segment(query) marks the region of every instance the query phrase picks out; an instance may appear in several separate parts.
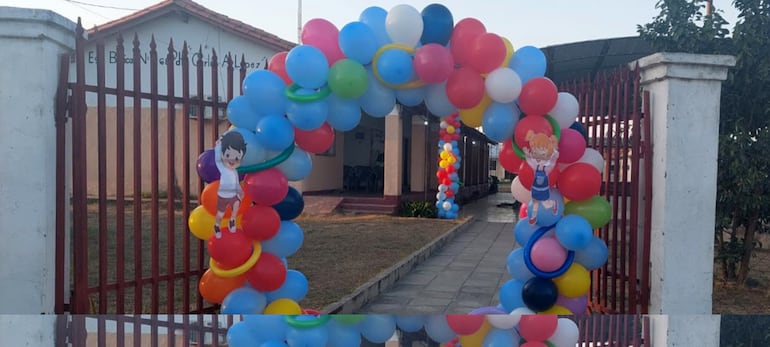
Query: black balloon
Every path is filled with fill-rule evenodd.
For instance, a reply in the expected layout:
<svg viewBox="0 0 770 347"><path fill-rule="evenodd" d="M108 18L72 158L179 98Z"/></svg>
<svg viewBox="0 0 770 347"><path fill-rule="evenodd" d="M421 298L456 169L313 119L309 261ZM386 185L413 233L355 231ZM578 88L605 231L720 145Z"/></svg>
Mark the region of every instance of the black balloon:
<svg viewBox="0 0 770 347"><path fill-rule="evenodd" d="M588 135L586 131L586 130L582 124L578 122L574 122L570 127L572 129L577 131L581 133L586 141L587 143L588 141Z"/></svg>
<svg viewBox="0 0 770 347"><path fill-rule="evenodd" d="M556 302L558 298L558 290L554 282L549 279L534 277L527 281L524 285L522 291L522 299L528 308L536 312L541 312L550 309Z"/></svg>
<svg viewBox="0 0 770 347"><path fill-rule="evenodd" d="M288 192L284 199L279 203L273 206L273 207L278 213L282 221L283 220L291 220L299 216L302 212L304 208L304 200L301 193L294 188L290 186Z"/></svg>

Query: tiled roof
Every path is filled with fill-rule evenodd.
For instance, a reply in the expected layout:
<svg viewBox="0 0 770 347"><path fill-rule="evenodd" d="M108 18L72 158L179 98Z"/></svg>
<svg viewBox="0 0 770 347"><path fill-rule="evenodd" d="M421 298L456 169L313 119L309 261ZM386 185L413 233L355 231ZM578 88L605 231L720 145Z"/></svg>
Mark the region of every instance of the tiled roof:
<svg viewBox="0 0 770 347"><path fill-rule="evenodd" d="M219 27L251 40L257 41L281 51L287 51L297 45L295 43L282 39L275 35L242 22L213 11L190 0L166 0L141 10L127 16L111 21L88 30L89 39L90 38L111 34L129 26L133 26L146 21L159 17L168 13L181 10L215 26Z"/></svg>

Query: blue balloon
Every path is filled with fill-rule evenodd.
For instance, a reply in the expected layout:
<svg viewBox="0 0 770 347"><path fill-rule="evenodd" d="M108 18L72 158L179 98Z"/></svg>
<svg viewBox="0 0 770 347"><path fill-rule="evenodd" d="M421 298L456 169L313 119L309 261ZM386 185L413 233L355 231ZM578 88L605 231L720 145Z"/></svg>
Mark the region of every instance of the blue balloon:
<svg viewBox="0 0 770 347"><path fill-rule="evenodd" d="M222 314L259 314L263 312L266 306L267 302L265 295L251 288L245 287L241 287L230 292L225 298L222 303L221 310Z"/></svg>
<svg viewBox="0 0 770 347"><path fill-rule="evenodd" d="M309 102L300 102L290 101L288 105L286 113L287 117L296 128L307 131L316 129L323 125L327 118L329 111L329 107L326 98L320 100ZM300 89L295 93L299 95L307 95L314 94L315 91L307 89Z"/></svg>
<svg viewBox="0 0 770 347"><path fill-rule="evenodd" d="M520 246L525 246L536 230L540 227L534 224L530 224L528 219L525 218L518 221L514 227L514 234L516 242Z"/></svg>
<svg viewBox="0 0 770 347"><path fill-rule="evenodd" d="M249 327L253 334L255 334L258 339L264 341L268 341L272 340L281 341L285 340L287 332L288 326L284 319L284 315L270 315L252 314L243 316L244 321Z"/></svg>
<svg viewBox="0 0 770 347"><path fill-rule="evenodd" d="M532 78L543 77L546 71L546 58L543 52L539 49L533 46L525 46L516 50L509 63L509 67L515 71L519 76L523 85Z"/></svg>
<svg viewBox="0 0 770 347"><path fill-rule="evenodd" d="M227 119L235 126L241 128L248 129L253 131L255 129L260 116L254 109L246 96L240 95L242 96L237 96L230 101L227 106Z"/></svg>
<svg viewBox="0 0 770 347"><path fill-rule="evenodd" d="M257 346L260 347L288 347L288 346L285 342L276 340L268 340L270 341L266 341L259 345Z"/></svg>
<svg viewBox="0 0 770 347"><path fill-rule="evenodd" d="M294 219L299 216L302 212L304 208L304 200L302 194L295 188L290 186L287 194L285 198L279 203L273 206L273 207L279 215L281 219L285 221Z"/></svg>
<svg viewBox="0 0 770 347"><path fill-rule="evenodd" d="M333 318L327 325L328 329L328 347L357 347L361 346L361 335L358 330L357 326L346 325L337 323Z"/></svg>
<svg viewBox="0 0 770 347"><path fill-rule="evenodd" d="M283 80L278 75L271 71L267 70L256 70L245 77L242 85L243 89L243 93L250 103L252 108L258 115L277 114L284 114L288 100L285 94L285 90L286 86Z"/></svg>
<svg viewBox="0 0 770 347"><path fill-rule="evenodd" d="M491 139L498 142L502 142L512 136L519 117L518 111L517 111L509 104L493 102L487 108L484 112L482 120L482 126L486 135Z"/></svg>
<svg viewBox="0 0 770 347"><path fill-rule="evenodd" d="M406 332L416 332L422 329L424 325L426 320L426 316L420 315L395 315L396 323L399 329Z"/></svg>
<svg viewBox="0 0 770 347"><path fill-rule="evenodd" d="M459 184L455 182L452 182L450 186L450 189L456 192L457 191L459 190Z"/></svg>
<svg viewBox="0 0 770 347"><path fill-rule="evenodd" d="M376 43L378 48L391 42L391 40L386 29L386 18L388 13L385 9L375 6L364 9L359 18L359 21L367 25L372 31L376 39Z"/></svg>
<svg viewBox="0 0 770 347"><path fill-rule="evenodd" d="M259 345L260 342L257 338L248 327L245 322L240 321L235 323L228 329L226 338L229 346L236 347L251 347Z"/></svg>
<svg viewBox="0 0 770 347"><path fill-rule="evenodd" d="M384 343L392 337L396 328L396 323L393 315L384 315L380 314L378 315L366 315L364 319L359 322L359 329L364 338L371 342L378 343Z"/></svg>
<svg viewBox="0 0 770 347"><path fill-rule="evenodd" d="M260 121L256 129L257 142L268 150L277 151L282 151L292 144L294 141L294 131L290 121L283 116L277 114L265 115Z"/></svg>
<svg viewBox="0 0 770 347"><path fill-rule="evenodd" d="M325 85L329 69L328 60L321 50L311 45L299 45L291 49L286 57L285 66L288 76L298 85L304 88L311 89L316 89Z"/></svg>
<svg viewBox="0 0 770 347"><path fill-rule="evenodd" d="M332 93L327 97L328 109L327 121L335 130L342 131L349 131L355 128L360 123L361 117L361 109L358 100L344 99Z"/></svg>
<svg viewBox="0 0 770 347"><path fill-rule="evenodd" d="M324 325L314 327L312 328L289 328L286 340L289 347L322 347L326 346L329 336L327 327Z"/></svg>
<svg viewBox="0 0 770 347"><path fill-rule="evenodd" d="M399 85L410 81L414 74L411 56L403 50L397 49L388 49L381 53L377 61L377 66L378 72L383 81L390 84Z"/></svg>
<svg viewBox="0 0 770 347"><path fill-rule="evenodd" d="M425 96L425 87L418 87L420 88L402 89L396 90L396 98L398 102L406 106L417 106L421 104L424 100Z"/></svg>
<svg viewBox="0 0 770 347"><path fill-rule="evenodd" d="M482 347L519 347L519 338L513 330L509 329L502 329L492 328L483 339Z"/></svg>
<svg viewBox="0 0 770 347"><path fill-rule="evenodd" d="M422 12L421 12L423 20L423 31L420 42L424 45L431 43L435 43L444 46L448 44L454 27L453 17L449 9L440 4L431 4L424 8Z"/></svg>
<svg viewBox="0 0 770 347"><path fill-rule="evenodd" d="M566 215L556 223L555 234L557 239L567 250L578 250L587 247L594 237L592 227L586 219L579 215Z"/></svg>
<svg viewBox="0 0 770 347"><path fill-rule="evenodd" d="M258 164L264 161L267 156L267 152L263 146L258 142L258 137L254 131L241 128L235 128L224 133L223 135L231 131L239 132L242 136L246 144L246 149L242 161L242 165L247 166Z"/></svg>
<svg viewBox="0 0 770 347"><path fill-rule="evenodd" d="M282 221L278 233L268 240L262 242L262 247L263 251L271 253L279 257L288 257L294 254L301 246L303 242L304 236L303 232L299 226L294 221Z"/></svg>
<svg viewBox="0 0 770 347"><path fill-rule="evenodd" d="M431 315L430 317L429 315L425 324L425 330L428 336L434 341L441 343L445 343L451 340L456 337L456 333L450 328L444 315Z"/></svg>
<svg viewBox="0 0 770 347"><path fill-rule="evenodd" d="M549 193L551 201L555 203L555 208L544 207L543 202L539 202L538 210L536 216L536 225L543 227L552 226L556 224L561 218L564 212L564 200L561 194L555 189L551 188ZM536 201L532 200L528 204L528 216L533 216L533 208Z"/></svg>
<svg viewBox="0 0 770 347"><path fill-rule="evenodd" d="M524 303L522 296L522 291L524 286L524 282L517 280L512 279L506 282L501 288L499 293L499 297L505 311L510 312L517 308L526 306Z"/></svg>
<svg viewBox="0 0 770 347"><path fill-rule="evenodd" d="M375 33L367 24L360 22L351 22L345 25L339 32L339 46L342 52L346 57L363 65L369 64L374 56L379 47Z"/></svg>
<svg viewBox="0 0 770 347"><path fill-rule="evenodd" d="M508 272L512 275L513 279L524 281L535 276L528 268L525 263L524 258L524 248L517 248L511 252L507 258L506 264L506 268Z"/></svg>
<svg viewBox="0 0 770 347"><path fill-rule="evenodd" d="M426 107L431 114L437 117L446 117L456 112L457 108L450 102L446 93L446 82L442 83L432 84L427 87L425 101Z"/></svg>
<svg viewBox="0 0 770 347"><path fill-rule="evenodd" d="M574 261L580 263L585 269L590 271L601 267L606 263L608 256L608 250L607 246L603 240L594 236L587 246L582 249L575 252L575 257Z"/></svg>
<svg viewBox="0 0 770 347"><path fill-rule="evenodd" d="M368 83L367 89L363 95L359 99L361 107L366 113L373 117L380 118L387 116L392 112L396 104L395 94L393 90L386 87L377 81L370 69L366 72L368 72L370 83Z"/></svg>
<svg viewBox="0 0 770 347"><path fill-rule="evenodd" d="M312 159L309 153L296 146L291 155L283 162L276 167L283 172L288 181L301 181L309 175L312 169Z"/></svg>
<svg viewBox="0 0 770 347"><path fill-rule="evenodd" d="M269 302L282 298L287 298L297 302L299 302L304 299L308 291L308 282L306 277L300 272L296 270L288 270L283 284L277 290L265 293Z"/></svg>

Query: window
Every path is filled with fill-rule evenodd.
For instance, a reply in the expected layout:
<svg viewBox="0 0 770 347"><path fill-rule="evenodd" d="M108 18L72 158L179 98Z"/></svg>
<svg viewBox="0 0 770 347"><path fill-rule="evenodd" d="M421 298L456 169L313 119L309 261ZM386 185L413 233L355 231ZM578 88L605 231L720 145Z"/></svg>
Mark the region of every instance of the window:
<svg viewBox="0 0 770 347"><path fill-rule="evenodd" d="M489 162L489 170L492 171L496 171L497 167L497 160L493 159L490 159Z"/></svg>
<svg viewBox="0 0 770 347"><path fill-rule="evenodd" d="M198 119L199 111L200 97L196 95L190 97L190 103L188 106L188 117L192 119ZM211 102L213 100L211 96L205 96L203 104L203 120L211 120L213 116L213 111L212 113L213 106ZM218 118L219 121L226 119L226 107L219 107ZM218 96L217 104L222 103L222 97Z"/></svg>

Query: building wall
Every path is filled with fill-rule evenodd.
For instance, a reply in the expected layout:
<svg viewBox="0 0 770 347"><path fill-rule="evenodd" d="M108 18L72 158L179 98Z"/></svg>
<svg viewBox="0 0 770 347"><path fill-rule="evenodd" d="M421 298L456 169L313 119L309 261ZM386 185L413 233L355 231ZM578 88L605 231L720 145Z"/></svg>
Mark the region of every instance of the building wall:
<svg viewBox="0 0 770 347"><path fill-rule="evenodd" d="M344 153L343 151L345 139L342 132L335 132L335 154L330 156L320 155L312 155L312 170L309 176L303 180L298 182L291 182L289 184L301 192L325 191L342 189L343 183L343 167Z"/></svg>

